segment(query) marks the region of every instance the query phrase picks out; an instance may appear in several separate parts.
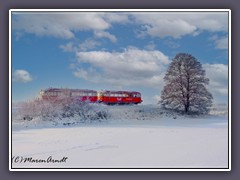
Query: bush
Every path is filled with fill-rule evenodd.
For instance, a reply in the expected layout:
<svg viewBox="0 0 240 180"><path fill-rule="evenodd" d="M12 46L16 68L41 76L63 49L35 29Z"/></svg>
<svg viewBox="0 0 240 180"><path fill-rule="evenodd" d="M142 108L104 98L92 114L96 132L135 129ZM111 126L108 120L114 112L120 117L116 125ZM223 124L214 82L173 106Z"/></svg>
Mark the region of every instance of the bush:
<svg viewBox="0 0 240 180"><path fill-rule="evenodd" d="M43 100L35 100L23 103L18 113L18 114L22 120L32 121L35 118L41 118L41 120L46 121L54 121L58 123L62 121L66 124L66 121L74 120L78 122L89 122L106 120L109 116L106 110L102 109L95 105L87 102L78 101L74 101L67 99L61 99L63 100L53 101L51 102Z"/></svg>

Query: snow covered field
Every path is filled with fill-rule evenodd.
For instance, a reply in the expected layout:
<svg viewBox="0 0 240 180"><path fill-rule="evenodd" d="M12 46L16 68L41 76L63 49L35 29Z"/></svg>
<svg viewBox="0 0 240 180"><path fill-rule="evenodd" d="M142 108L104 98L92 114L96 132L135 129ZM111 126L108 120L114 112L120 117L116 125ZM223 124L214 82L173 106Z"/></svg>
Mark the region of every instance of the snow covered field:
<svg viewBox="0 0 240 180"><path fill-rule="evenodd" d="M62 125L54 126L49 122L39 123L38 121L31 123L27 122L29 126L22 122L13 121L12 142L12 157L13 159L12 168L114 168L228 168L228 117L223 113L216 113L217 111L212 115L201 117L196 117L178 116L160 111L157 106L148 106L141 105L137 106L108 106L108 111L111 115L111 118L102 122L80 124Z"/></svg>

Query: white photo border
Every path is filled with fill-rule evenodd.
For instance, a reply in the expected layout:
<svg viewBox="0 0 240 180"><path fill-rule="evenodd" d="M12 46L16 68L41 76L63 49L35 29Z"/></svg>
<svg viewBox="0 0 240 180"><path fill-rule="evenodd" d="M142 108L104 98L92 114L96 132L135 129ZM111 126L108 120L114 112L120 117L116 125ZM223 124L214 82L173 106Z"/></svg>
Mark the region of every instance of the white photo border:
<svg viewBox="0 0 240 180"><path fill-rule="evenodd" d="M10 9L9 12L9 171L231 171L231 9ZM12 48L11 50L12 44L12 14L17 12L228 12L228 168L146 168L88 168L12 168Z"/></svg>

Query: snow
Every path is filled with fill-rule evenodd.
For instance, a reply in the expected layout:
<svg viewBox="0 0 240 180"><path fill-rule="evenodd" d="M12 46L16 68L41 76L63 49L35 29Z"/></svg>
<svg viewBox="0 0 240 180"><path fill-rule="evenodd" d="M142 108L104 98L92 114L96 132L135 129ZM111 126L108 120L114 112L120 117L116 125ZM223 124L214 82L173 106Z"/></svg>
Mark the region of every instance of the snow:
<svg viewBox="0 0 240 180"><path fill-rule="evenodd" d="M111 118L101 122L85 123L77 123L72 119L70 124L66 126L62 124L54 125L50 122L44 122L38 120L19 122L15 119L12 124L12 157L13 159L12 168L228 168L228 117L222 113L217 111L217 107L212 115L197 117L183 116L168 112L163 112L157 105L139 105L135 106L98 106L107 110ZM49 162L50 163L42 162L37 163L33 160L46 160L50 157L55 160L61 160L66 157L65 161L57 163ZM32 158L32 161L23 162L24 158Z"/></svg>

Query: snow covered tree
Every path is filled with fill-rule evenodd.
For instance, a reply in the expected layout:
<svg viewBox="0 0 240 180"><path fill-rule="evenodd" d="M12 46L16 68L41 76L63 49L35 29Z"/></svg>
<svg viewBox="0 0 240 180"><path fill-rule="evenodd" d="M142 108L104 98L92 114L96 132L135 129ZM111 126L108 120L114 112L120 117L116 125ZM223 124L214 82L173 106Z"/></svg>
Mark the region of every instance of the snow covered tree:
<svg viewBox="0 0 240 180"><path fill-rule="evenodd" d="M213 98L210 92L209 93L205 86L209 83L209 79L205 77L205 70L203 69L201 64L196 58L189 54L183 53L178 53L174 58L170 64L164 78L165 83L166 83L161 94L161 98L160 102L164 108L173 109L171 110L181 111L187 114L191 113L204 114L208 113L209 109L212 105L212 100Z"/></svg>

